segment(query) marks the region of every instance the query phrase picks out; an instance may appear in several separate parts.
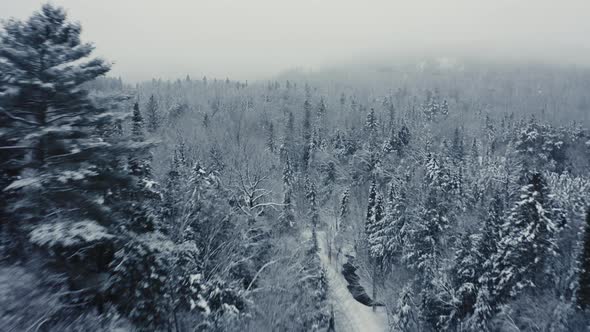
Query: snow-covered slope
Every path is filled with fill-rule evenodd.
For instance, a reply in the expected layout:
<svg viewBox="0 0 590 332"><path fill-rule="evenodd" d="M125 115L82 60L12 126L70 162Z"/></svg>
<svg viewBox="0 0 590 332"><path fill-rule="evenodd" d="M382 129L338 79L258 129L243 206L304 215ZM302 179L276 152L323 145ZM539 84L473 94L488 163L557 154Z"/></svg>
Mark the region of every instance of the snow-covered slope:
<svg viewBox="0 0 590 332"><path fill-rule="evenodd" d="M333 306L335 318L335 331L360 331L364 332L379 331L388 331L388 325L386 312L384 307L379 307L376 312L373 312L371 307L368 307L356 301L352 296L348 290L346 281L340 272L340 262L336 262L334 259L330 262L326 249L327 243L324 232L318 232L318 239L320 250L319 254L328 279L330 303Z"/></svg>

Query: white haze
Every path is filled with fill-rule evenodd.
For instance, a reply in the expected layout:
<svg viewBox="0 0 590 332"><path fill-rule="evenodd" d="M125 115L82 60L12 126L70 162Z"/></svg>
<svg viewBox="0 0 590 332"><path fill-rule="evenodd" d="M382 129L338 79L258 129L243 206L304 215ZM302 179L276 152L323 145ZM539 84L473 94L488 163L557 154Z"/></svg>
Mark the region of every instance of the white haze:
<svg viewBox="0 0 590 332"><path fill-rule="evenodd" d="M293 67L316 68L341 62L356 62L375 57L386 59L398 55L423 56L478 56L494 59L511 59L587 65L590 61L590 0L369 0L356 1L344 0L63 0L55 0L51 3L65 6L72 18L83 23L84 39L96 43L98 54L116 63L112 73L135 81L155 77L172 78L186 75L241 79L261 79ZM0 0L0 17L26 18L44 2L37 0Z"/></svg>

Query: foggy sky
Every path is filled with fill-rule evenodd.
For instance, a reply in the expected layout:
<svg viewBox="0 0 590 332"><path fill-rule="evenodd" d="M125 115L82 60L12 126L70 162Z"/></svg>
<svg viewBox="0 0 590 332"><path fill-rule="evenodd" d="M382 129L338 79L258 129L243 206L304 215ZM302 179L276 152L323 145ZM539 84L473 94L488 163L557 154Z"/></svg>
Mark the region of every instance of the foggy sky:
<svg viewBox="0 0 590 332"><path fill-rule="evenodd" d="M583 64L590 64L590 0L286 0L55 0L51 3L65 6L72 19L83 23L83 40L95 42L98 54L115 63L111 75L119 75L133 81L155 77L174 78L189 74L197 79L203 76L239 79L261 79L293 67L316 68L326 65L378 56L430 54L436 56L482 55L488 58L512 58ZM26 18L45 1L36 0L0 0L0 18Z"/></svg>

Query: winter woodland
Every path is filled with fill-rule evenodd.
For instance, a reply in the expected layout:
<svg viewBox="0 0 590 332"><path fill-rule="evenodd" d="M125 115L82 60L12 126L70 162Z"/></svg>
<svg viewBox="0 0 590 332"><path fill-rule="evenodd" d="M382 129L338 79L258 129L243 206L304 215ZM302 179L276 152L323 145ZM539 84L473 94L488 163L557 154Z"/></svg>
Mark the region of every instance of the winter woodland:
<svg viewBox="0 0 590 332"><path fill-rule="evenodd" d="M590 69L471 60L401 59L385 66L352 65L313 72L293 69L266 81L239 81L228 78L194 77L133 83L109 76L110 62L93 56L93 45L81 40L81 26L57 6L45 5L26 20L5 20L0 37L0 331L586 331L590 326Z"/></svg>

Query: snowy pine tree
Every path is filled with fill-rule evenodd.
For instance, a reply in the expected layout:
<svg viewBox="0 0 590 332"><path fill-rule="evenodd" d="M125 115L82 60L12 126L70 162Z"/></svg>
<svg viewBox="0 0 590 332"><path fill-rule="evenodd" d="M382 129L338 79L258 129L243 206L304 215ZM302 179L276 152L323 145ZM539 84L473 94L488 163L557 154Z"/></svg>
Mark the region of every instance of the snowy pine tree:
<svg viewBox="0 0 590 332"><path fill-rule="evenodd" d="M366 231L368 247L370 256L377 262L381 262L385 256L386 230L386 225L384 224L385 218L385 212L383 198L381 195L377 195L376 201L372 211L370 220L368 220L365 227Z"/></svg>
<svg viewBox="0 0 590 332"><path fill-rule="evenodd" d="M501 228L502 237L498 246L498 252L493 258L494 294L497 301L501 302L527 288L535 289L546 285L552 277L546 263L556 252L555 235L557 230L557 226L555 221L556 211L544 179L540 173L533 173L529 178L529 182L521 190L521 196L512 209L506 221Z"/></svg>
<svg viewBox="0 0 590 332"><path fill-rule="evenodd" d="M160 119L159 108L158 103L153 94L150 97L148 102L146 106L146 115L147 129L149 133L156 133L160 126Z"/></svg>
<svg viewBox="0 0 590 332"><path fill-rule="evenodd" d="M309 203L310 208L309 213L311 224L314 230L316 230L318 226L319 222L319 212L317 202L317 192L315 184L308 178L306 180L306 187L307 191L306 193L306 197Z"/></svg>
<svg viewBox="0 0 590 332"><path fill-rule="evenodd" d="M410 234L407 233L408 227L406 213L406 204L404 195L402 190L398 189L393 181L392 181L388 192L385 217L385 245L386 255L391 259L397 259L401 257L405 247L405 243Z"/></svg>
<svg viewBox="0 0 590 332"><path fill-rule="evenodd" d="M275 144L275 140L274 127L272 122L270 122L267 127L266 147L271 153L274 153L276 148Z"/></svg>
<svg viewBox="0 0 590 332"><path fill-rule="evenodd" d="M474 247L475 247L474 241L469 234L463 234L461 237L460 242L456 251L454 261L455 265L452 273L459 297L460 305L457 309L458 317L462 319L473 312L473 307L476 301L479 275L478 257Z"/></svg>
<svg viewBox="0 0 590 332"><path fill-rule="evenodd" d="M293 208L292 194L293 176L293 171L291 167L290 160L287 155L285 160L285 164L283 170L283 196L282 209L281 213L279 217L279 223L281 227L286 228L292 228L295 223L295 216Z"/></svg>
<svg viewBox="0 0 590 332"><path fill-rule="evenodd" d="M376 203L377 193L377 185L376 180L377 179L373 178L369 190L368 202L367 207L367 211L365 221L366 224L370 224L372 220L374 212L374 208Z"/></svg>
<svg viewBox="0 0 590 332"><path fill-rule="evenodd" d="M579 277L577 295L577 304L583 309L587 309L590 305L590 207L586 213L586 222L584 236L584 242L583 251L580 258L580 263L579 270L580 268Z"/></svg>
<svg viewBox="0 0 590 332"><path fill-rule="evenodd" d="M21 238L29 246L40 248L52 268L58 269L68 277L68 285L80 296L86 295L89 304L101 304L105 296L104 274L109 271L108 265L119 245L127 241L136 220L141 219L151 224L151 213L135 205L134 197L126 193L142 191L140 179L121 166L125 157L144 154L150 145L139 141L132 143L125 137L109 135L109 129L125 116L97 106L82 85L108 72L110 66L100 59L89 59L94 46L80 41L81 26L68 21L64 10L50 5L45 5L27 21L9 20L0 36L0 71L4 74L0 83L0 111L9 122L1 125L12 129L14 143L25 148L28 152L14 160L18 167L19 178L3 189L10 192L9 210L18 222L14 226L25 236ZM114 98L107 98L104 102L105 107L117 102ZM82 287L78 280L85 280Z"/></svg>
<svg viewBox="0 0 590 332"><path fill-rule="evenodd" d="M466 323L467 327L471 330L476 331L487 332L491 330L489 326L490 322L494 315L494 309L492 308L489 290L488 290L487 286L483 286L482 288L478 290L477 297L474 308L473 313L468 319Z"/></svg>
<svg viewBox="0 0 590 332"><path fill-rule="evenodd" d="M405 286L402 290L399 296L393 320L393 327L395 331L408 332L419 331L419 313L417 308L414 302L414 295L410 286Z"/></svg>

